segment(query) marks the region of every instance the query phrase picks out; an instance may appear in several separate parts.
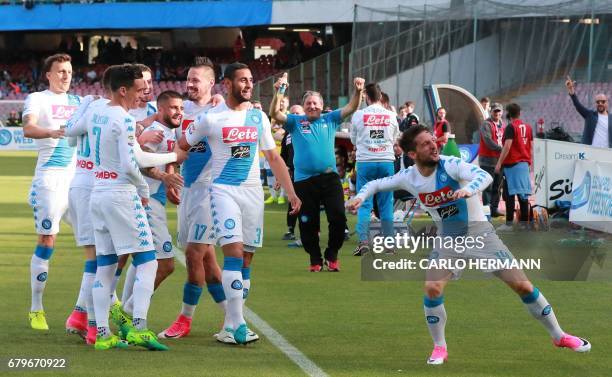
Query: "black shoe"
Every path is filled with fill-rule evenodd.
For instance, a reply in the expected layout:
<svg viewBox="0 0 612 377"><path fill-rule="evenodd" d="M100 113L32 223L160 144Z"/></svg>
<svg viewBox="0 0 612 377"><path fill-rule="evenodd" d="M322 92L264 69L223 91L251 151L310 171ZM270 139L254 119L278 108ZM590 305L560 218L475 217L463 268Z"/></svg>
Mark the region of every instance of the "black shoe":
<svg viewBox="0 0 612 377"><path fill-rule="evenodd" d="M369 252L370 250L369 244L366 242L360 242L356 248L353 253L353 256L361 256Z"/></svg>
<svg viewBox="0 0 612 377"><path fill-rule="evenodd" d="M295 240L296 238L294 233L292 232L287 232L283 235L282 240Z"/></svg>

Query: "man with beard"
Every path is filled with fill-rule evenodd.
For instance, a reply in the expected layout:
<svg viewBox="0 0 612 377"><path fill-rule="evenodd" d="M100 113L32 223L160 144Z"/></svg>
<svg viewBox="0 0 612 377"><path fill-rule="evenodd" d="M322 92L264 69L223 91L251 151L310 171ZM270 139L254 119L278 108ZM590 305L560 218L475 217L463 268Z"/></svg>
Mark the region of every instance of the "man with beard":
<svg viewBox="0 0 612 377"><path fill-rule="evenodd" d="M566 85L571 99L576 109L585 120L584 131L582 137L582 143L596 147L607 148L612 148L612 132L610 132L610 124L612 124L612 116L608 111L608 99L606 95L602 93L595 95L596 111L590 110L583 106L578 99L575 93L575 83L568 75Z"/></svg>
<svg viewBox="0 0 612 377"><path fill-rule="evenodd" d="M372 181L366 184L355 198L347 203L347 208L353 212L359 208L365 199L383 191L405 190L410 192L428 212L439 229L438 238L452 238L458 243L466 234L480 240L481 245L463 250L449 248L436 243L429 257L430 263L435 261L440 268L429 267L426 271L424 313L429 331L434 343L434 349L427 361L431 365L443 364L448 358L445 330L447 316L444 305L444 289L449 280L460 278L462 269L446 269L443 262L452 262L460 259L467 260L514 260L513 255L498 237L491 223L486 220L478 194L492 182L492 177L485 171L456 157L440 156L436 145L437 140L424 125L418 125L410 128L402 134L399 143L403 151L415 161L415 165L401 171L393 176ZM588 352L592 346L587 340L565 333L559 325L551 306L541 292L530 282L521 269L494 268L483 272L490 272L507 284L521 299L532 316L544 326L556 347L569 348L576 352Z"/></svg>
<svg viewBox="0 0 612 377"><path fill-rule="evenodd" d="M154 289L158 288L161 283L174 271L174 256L172 238L168 230L165 206L166 202L166 188L171 187L175 189L180 188L183 183L182 177L175 173L166 173L166 166L164 165L143 170L151 195L151 199L145 209L151 230L158 266L154 283ZM172 153L176 140L176 130L181 124L183 113L183 100L179 93L172 91L165 91L160 94L157 99L159 110L156 114L156 120L148 127L148 131L160 131L164 138L158 143L150 142L141 147L145 151L153 153ZM136 276L136 266L132 263L128 270L123 290L122 305L124 312L131 316L133 309L133 299L132 292Z"/></svg>
<svg viewBox="0 0 612 377"><path fill-rule="evenodd" d="M184 285L181 312L173 323L165 330L159 334L159 338L179 338L187 336L191 329L191 322L205 283L209 293L225 314L226 299L221 282L221 271L217 262L214 250L215 241L212 236L211 215L209 196L211 169L211 149L207 137L203 137L188 150L189 157L182 165L182 175L184 179L184 187L180 190L168 187L167 194L168 199L175 204L179 204L178 211L178 242L185 250L187 273L187 280ZM177 140L181 137L198 116L205 114L215 106L215 97L211 93L215 80L214 64L206 57L197 57L187 76L187 92L189 100L184 101L184 116L180 127L177 131ZM234 342L232 337L223 337L219 341ZM252 332L250 340L258 340L257 335ZM169 172L173 171L174 167L170 167Z"/></svg>
<svg viewBox="0 0 612 377"><path fill-rule="evenodd" d="M210 209L212 213L212 236L209 242L218 242L223 249L224 261L222 276L223 290L227 299L227 305L224 330L217 338L224 338L228 333L239 344L246 344L249 339L249 331L243 317L243 306L250 289L250 266L256 248L262 246L263 232L263 191L259 177L259 149L261 148L279 182L286 190L295 213L299 211L301 204L294 191L286 165L275 150L276 146L272 137L270 124L266 114L257 109L249 109L253 85L253 77L247 65L240 63L234 63L227 66L224 75L224 84L228 94L227 102L198 117L179 141L179 147L187 151L207 136L212 153L212 166L210 190ZM196 226L196 232L201 234L207 230L205 225Z"/></svg>

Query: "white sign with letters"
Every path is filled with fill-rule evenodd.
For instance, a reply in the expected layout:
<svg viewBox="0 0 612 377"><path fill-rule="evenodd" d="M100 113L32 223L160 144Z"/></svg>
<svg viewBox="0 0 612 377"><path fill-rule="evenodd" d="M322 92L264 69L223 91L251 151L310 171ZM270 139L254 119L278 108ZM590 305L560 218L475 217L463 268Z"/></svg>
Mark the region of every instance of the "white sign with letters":
<svg viewBox="0 0 612 377"><path fill-rule="evenodd" d="M19 127L0 127L0 150L11 150L15 151L20 150L36 150L36 146L34 140L30 138L24 137L23 128Z"/></svg>
<svg viewBox="0 0 612 377"><path fill-rule="evenodd" d="M570 209L570 221L589 228L598 230L612 234L612 162L605 162L580 160L576 162L574 176L574 186L571 206Z"/></svg>
<svg viewBox="0 0 612 377"><path fill-rule="evenodd" d="M574 175L574 168L576 161L584 160L599 161L608 161L612 162L612 150L608 148L597 148L581 144L552 140L534 139L534 169L535 181L534 191L536 199L536 204L548 208L553 208L556 200L567 201L571 201L572 187Z"/></svg>

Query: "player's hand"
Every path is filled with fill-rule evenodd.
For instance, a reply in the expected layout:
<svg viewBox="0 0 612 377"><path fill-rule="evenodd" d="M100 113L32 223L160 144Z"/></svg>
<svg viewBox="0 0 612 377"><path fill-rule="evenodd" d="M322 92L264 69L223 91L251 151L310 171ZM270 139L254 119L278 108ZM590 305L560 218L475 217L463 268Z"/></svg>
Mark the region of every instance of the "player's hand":
<svg viewBox="0 0 612 377"><path fill-rule="evenodd" d="M173 152L176 153L177 157L177 161L175 161L179 164L186 160L188 157L188 152L183 150L184 149L180 148L179 143L175 143L175 146Z"/></svg>
<svg viewBox="0 0 612 377"><path fill-rule="evenodd" d="M288 195L288 200L291 205L291 209L292 209L289 213L292 215L297 215L300 211L302 203L298 196L295 194L291 194L293 195Z"/></svg>
<svg viewBox="0 0 612 377"><path fill-rule="evenodd" d="M277 80L274 84L274 87L277 92L283 83L284 84L285 84L287 88L289 85L287 72L284 72Z"/></svg>
<svg viewBox="0 0 612 377"><path fill-rule="evenodd" d="M149 198L147 198L141 197L141 202L144 208L148 207L149 203Z"/></svg>
<svg viewBox="0 0 612 377"><path fill-rule="evenodd" d="M495 173L500 174L501 172L501 164L497 163L499 164L496 164L494 171Z"/></svg>
<svg viewBox="0 0 612 377"><path fill-rule="evenodd" d="M472 193L464 189L459 189L453 193L453 199L456 200L463 198L468 198L472 196Z"/></svg>
<svg viewBox="0 0 612 377"><path fill-rule="evenodd" d="M181 190L170 187L166 190L166 196L168 200L172 203L176 205L180 205L180 191Z"/></svg>
<svg viewBox="0 0 612 377"><path fill-rule="evenodd" d="M141 121L140 121L136 123L141 125L143 130L147 128L155 121L157 115L156 113L149 116Z"/></svg>
<svg viewBox="0 0 612 377"><path fill-rule="evenodd" d="M158 144L162 142L164 137L163 132L160 130L151 130L153 131L148 131L142 132L142 133L138 138L138 143L142 146L149 143L154 144Z"/></svg>
<svg viewBox="0 0 612 377"><path fill-rule="evenodd" d="M211 103L212 107L215 107L221 104L225 103L225 101L224 97L220 94L216 94L212 96Z"/></svg>
<svg viewBox="0 0 612 377"><path fill-rule="evenodd" d="M565 84L568 90L568 93L571 95L575 94L575 86L576 82L574 80L573 82L571 78L568 74L568 76L566 76L566 80Z"/></svg>
<svg viewBox="0 0 612 377"><path fill-rule="evenodd" d="M161 180L166 186L168 188L180 189L184 185L184 181L182 176L180 174L176 173L168 173L164 175L163 176Z"/></svg>
<svg viewBox="0 0 612 377"><path fill-rule="evenodd" d="M277 191L281 188L281 186L280 182L276 181L273 187L274 190Z"/></svg>
<svg viewBox="0 0 612 377"><path fill-rule="evenodd" d="M63 128L61 128L57 130L50 130L49 133L49 138L58 139L63 138L65 134L65 129Z"/></svg>
<svg viewBox="0 0 612 377"><path fill-rule="evenodd" d="M356 198L351 199L345 203L345 208L353 214L356 214L358 209L359 209L363 202L361 198Z"/></svg>
<svg viewBox="0 0 612 377"><path fill-rule="evenodd" d="M355 79L354 77L353 83L354 87L357 92L362 93L365 89L365 81L363 78L357 77Z"/></svg>

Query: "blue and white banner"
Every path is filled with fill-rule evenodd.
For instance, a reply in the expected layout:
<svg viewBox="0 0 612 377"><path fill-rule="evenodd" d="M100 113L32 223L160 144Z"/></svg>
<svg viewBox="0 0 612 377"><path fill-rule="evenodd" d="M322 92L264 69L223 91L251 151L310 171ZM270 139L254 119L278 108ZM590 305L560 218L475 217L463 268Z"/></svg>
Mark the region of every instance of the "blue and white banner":
<svg viewBox="0 0 612 377"><path fill-rule="evenodd" d="M570 221L592 229L598 230L612 234L612 162L606 162L578 160L575 165L573 184L573 193L570 212Z"/></svg>
<svg viewBox="0 0 612 377"><path fill-rule="evenodd" d="M10 150L14 151L19 150L36 150L36 146L34 140L30 138L24 137L23 129L20 127L0 127L0 150Z"/></svg>
<svg viewBox="0 0 612 377"><path fill-rule="evenodd" d="M164 29L220 27L239 27L270 24L272 15L272 0L225 0L223 1L188 1L166 2L114 2L75 4L40 4L36 2L35 6L29 10L22 6L12 5L3 5L0 9L1 20L0 31L102 29Z"/></svg>

